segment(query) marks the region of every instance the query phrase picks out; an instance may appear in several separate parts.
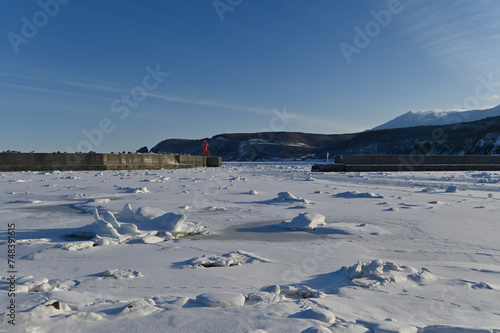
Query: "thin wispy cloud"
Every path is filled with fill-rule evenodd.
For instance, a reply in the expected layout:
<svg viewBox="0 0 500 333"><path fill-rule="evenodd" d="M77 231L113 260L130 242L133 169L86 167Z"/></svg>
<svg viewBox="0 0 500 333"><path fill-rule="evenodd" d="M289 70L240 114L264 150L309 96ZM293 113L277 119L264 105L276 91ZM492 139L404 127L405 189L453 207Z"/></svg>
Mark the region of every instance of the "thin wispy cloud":
<svg viewBox="0 0 500 333"><path fill-rule="evenodd" d="M232 104L216 101L177 97L159 94L153 93L149 93L148 96L167 101L174 102L184 103L188 104L204 106L221 108L229 110L249 112L258 114L271 115L273 114L273 110L269 109L254 107L239 105Z"/></svg>
<svg viewBox="0 0 500 333"><path fill-rule="evenodd" d="M455 69L459 68L463 71L472 70L476 72L482 72L493 69L498 63L496 57L500 51L500 7L492 5L492 1L477 0L475 1L452 1L426 2L424 6L420 1L409 8L404 18L403 33L406 36L430 57L435 59L446 68Z"/></svg>
<svg viewBox="0 0 500 333"><path fill-rule="evenodd" d="M130 89L120 89L111 83L99 81L78 77L66 77L54 72L44 72L44 76L29 75L10 73L0 73L1 76L11 77L22 80L26 82L41 82L51 86L51 88L41 87L33 85L8 83L0 83L1 85L23 90L82 97L104 100L110 103L116 99L120 99L122 94L130 93ZM224 102L213 100L174 96L156 92L147 92L148 98L169 102L180 103L202 107L218 108L226 110L248 113L259 115L267 116L271 119L276 116L277 110L272 108L265 108ZM287 111L287 115L290 117L291 121L296 121L314 127L329 128L341 128L352 127L352 123L349 127L336 121L332 121L328 120L323 117L312 117L306 112L291 112ZM70 91L69 87L82 90L80 91ZM94 93L99 92L105 93L105 96ZM151 99L147 102L151 104Z"/></svg>
<svg viewBox="0 0 500 333"><path fill-rule="evenodd" d="M204 106L221 108L234 111L238 111L263 115L266 115L270 117L275 117L277 112L281 112L284 110L263 108L240 105L231 104L218 101L208 100L189 99L157 94L147 94L149 96L168 101ZM306 115L306 112L300 112L296 111L292 112L286 111L286 115L290 118L286 118L291 122L298 122L312 126L324 128L330 127L331 128L338 128L347 127L337 121L332 121L319 117L317 118Z"/></svg>
<svg viewBox="0 0 500 333"><path fill-rule="evenodd" d="M0 82L0 85L5 87L14 88L23 91L34 91L38 92L65 95L69 95L83 97L102 99L112 101L112 99L108 97L99 96L76 92L66 91L68 90L55 89L32 86L17 84Z"/></svg>
<svg viewBox="0 0 500 333"><path fill-rule="evenodd" d="M146 96L164 101L211 107L215 107L230 110L248 112L258 114L269 115L273 115L273 110L264 108L232 104L218 101L171 96L164 94L148 92ZM50 79L33 76L5 73L0 73L0 75L8 76L30 81L42 82L54 85L58 85L64 87L72 87L117 94L115 98L119 98L121 93L129 93L130 90L116 88L112 84L103 82L95 83L79 81L73 81L57 79ZM43 88L34 86L0 82L0 84L14 88L39 91L50 92L60 94L74 95L99 98L114 100L108 96L107 98L93 94L85 94L69 91L66 89Z"/></svg>
<svg viewBox="0 0 500 333"><path fill-rule="evenodd" d="M59 84L80 88L89 89L107 92L119 93L124 91L123 89L119 89L111 86L112 85L108 85L96 84L79 82L63 81L57 83L59 83Z"/></svg>
<svg viewBox="0 0 500 333"><path fill-rule="evenodd" d="M78 77L70 76L59 73L48 71L35 71L36 75L30 75L15 73L10 73L4 72L0 73L0 77L4 77L4 81L12 81L33 82L42 83L50 85L55 85L63 87L71 87L95 90L97 91L118 93L123 91L125 91L114 86L112 83L94 80L82 77ZM57 89L61 92L67 91L64 89ZM10 77L10 80L6 79Z"/></svg>

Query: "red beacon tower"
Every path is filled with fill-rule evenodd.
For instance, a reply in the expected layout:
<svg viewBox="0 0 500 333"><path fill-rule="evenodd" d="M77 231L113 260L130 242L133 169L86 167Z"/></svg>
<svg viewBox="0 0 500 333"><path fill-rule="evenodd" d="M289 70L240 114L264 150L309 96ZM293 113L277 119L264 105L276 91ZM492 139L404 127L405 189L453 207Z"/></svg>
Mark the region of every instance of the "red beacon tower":
<svg viewBox="0 0 500 333"><path fill-rule="evenodd" d="M209 156L208 145L208 144L207 140L205 140L202 145L203 147L203 156Z"/></svg>

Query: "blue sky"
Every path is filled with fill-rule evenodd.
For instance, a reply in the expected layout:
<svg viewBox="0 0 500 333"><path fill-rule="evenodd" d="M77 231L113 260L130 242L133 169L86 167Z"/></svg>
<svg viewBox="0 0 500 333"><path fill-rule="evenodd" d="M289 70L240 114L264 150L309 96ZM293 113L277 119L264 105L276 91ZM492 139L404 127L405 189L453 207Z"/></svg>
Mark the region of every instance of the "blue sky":
<svg viewBox="0 0 500 333"><path fill-rule="evenodd" d="M145 145L150 148L165 138L202 138L224 133L277 130L332 134L362 131L374 127L408 111L482 108L500 104L500 8L495 0L424 1L420 0L360 1L328 0L193 0L149 1L129 0L113 1L91 0L4 0L0 17L0 125L0 150L40 151L133 151Z"/></svg>

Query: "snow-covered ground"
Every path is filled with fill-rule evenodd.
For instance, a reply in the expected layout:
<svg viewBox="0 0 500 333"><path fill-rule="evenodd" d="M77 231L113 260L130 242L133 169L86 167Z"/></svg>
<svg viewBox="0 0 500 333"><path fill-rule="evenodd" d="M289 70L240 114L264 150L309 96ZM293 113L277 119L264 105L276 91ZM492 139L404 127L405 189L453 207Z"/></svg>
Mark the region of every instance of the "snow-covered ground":
<svg viewBox="0 0 500 333"><path fill-rule="evenodd" d="M500 329L500 172L347 173L310 173L310 163L227 163L221 168L180 170L83 172L20 172L0 174L1 256L0 286L1 290L0 332L133 332L492 332ZM15 254L13 267L8 267L8 225L15 226ZM15 275L15 295L9 292L11 275ZM8 307L13 300L15 305L15 316Z"/></svg>

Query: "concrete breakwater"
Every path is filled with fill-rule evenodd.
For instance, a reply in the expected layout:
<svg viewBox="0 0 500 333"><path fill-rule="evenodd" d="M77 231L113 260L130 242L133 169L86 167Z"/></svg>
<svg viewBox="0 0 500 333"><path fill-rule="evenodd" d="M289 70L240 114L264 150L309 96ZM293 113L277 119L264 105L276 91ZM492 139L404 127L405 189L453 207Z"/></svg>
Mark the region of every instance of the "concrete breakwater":
<svg viewBox="0 0 500 333"><path fill-rule="evenodd" d="M319 164L313 165L311 171L320 172L363 172L392 171L467 171L471 170L480 171L500 171L500 156L482 155L335 155L335 164Z"/></svg>
<svg viewBox="0 0 500 333"><path fill-rule="evenodd" d="M70 170L74 171L87 170L125 170L148 169L171 169L204 167L220 167L222 162L221 157L196 156L165 154L111 153L31 153L5 152L0 154L0 171L33 171Z"/></svg>

